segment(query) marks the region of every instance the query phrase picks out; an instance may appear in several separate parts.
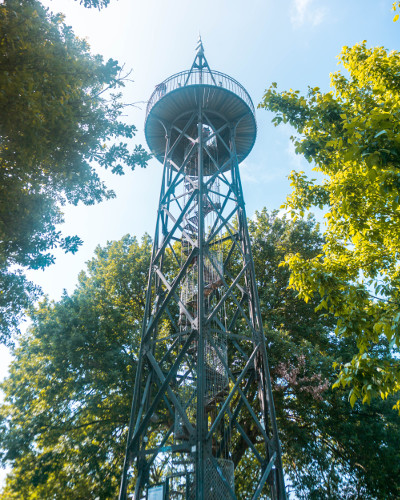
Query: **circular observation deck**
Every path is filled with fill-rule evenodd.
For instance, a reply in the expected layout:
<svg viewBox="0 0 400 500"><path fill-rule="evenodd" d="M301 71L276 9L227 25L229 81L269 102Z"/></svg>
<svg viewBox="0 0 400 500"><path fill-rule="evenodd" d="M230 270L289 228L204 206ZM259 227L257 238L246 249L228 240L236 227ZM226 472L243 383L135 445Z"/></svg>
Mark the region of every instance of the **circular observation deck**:
<svg viewBox="0 0 400 500"><path fill-rule="evenodd" d="M227 123L233 125L235 133L236 154L239 162L243 161L250 152L255 142L257 130L254 105L248 93L240 83L227 75L217 71L201 71L192 69L171 76L158 85L152 94L147 104L145 126L145 135L150 150L159 161L163 162L166 147L165 130L164 126L175 125L182 130L191 115L199 109L199 100L202 100L202 109L211 121L214 129L218 129ZM221 143L218 148L220 152L219 160L224 160L228 155L225 147ZM225 129L221 135L227 144L229 144L229 130ZM193 123L197 127L197 119Z"/></svg>

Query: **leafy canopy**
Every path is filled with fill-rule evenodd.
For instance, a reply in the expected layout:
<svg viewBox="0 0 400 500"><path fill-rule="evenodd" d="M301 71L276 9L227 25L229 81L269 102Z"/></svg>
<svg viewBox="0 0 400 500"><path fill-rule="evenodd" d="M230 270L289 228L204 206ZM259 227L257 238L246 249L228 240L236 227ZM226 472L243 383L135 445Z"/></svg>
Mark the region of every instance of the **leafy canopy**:
<svg viewBox="0 0 400 500"><path fill-rule="evenodd" d="M135 134L136 128L121 121L123 106L118 88L125 86L121 73L122 69L115 60L103 61L101 56L92 55L86 42L76 37L70 27L66 26L61 15L53 15L36 0L8 0L0 9L0 245L0 337L3 341L16 330L22 309L37 295L37 290L15 269L28 268L35 269L44 268L54 261L52 249L59 246L67 252L75 252L81 243L79 236L63 236L57 226L64 220L60 206L66 203L89 205L114 196L113 192L108 190L95 171L97 167L109 168L115 174L123 174L125 167L145 166L149 156L140 146L131 147L127 144Z"/></svg>
<svg viewBox="0 0 400 500"><path fill-rule="evenodd" d="M119 482L119 468L123 460L137 357L139 348L141 318L144 313L144 292L150 258L150 239L145 237L140 244L135 238L125 237L118 242L110 243L105 247L96 249L95 256L88 264L87 272L79 274L79 285L71 297L66 294L56 304L45 299L33 314L33 330L22 337L4 389L10 396L10 400L2 407L0 432L2 459L14 466L1 498L57 498L61 499L87 498L88 491L93 498L115 498Z"/></svg>
<svg viewBox="0 0 400 500"><path fill-rule="evenodd" d="M81 5L82 5L87 8L95 7L101 10L101 8L109 6L110 0L79 0L80 6ZM77 1L78 1L78 0L74 0Z"/></svg>
<svg viewBox="0 0 400 500"><path fill-rule="evenodd" d="M86 271L80 274L78 286L72 295L65 294L59 302L43 301L33 315L33 327L21 339L8 379L4 382L5 400L0 408L0 442L2 462L12 467L0 499L86 498L89 491L93 498L110 499L117 496L125 445L140 337L150 256L150 239L137 240L128 236L98 248ZM398 498L400 491L399 450L400 428L397 416L384 401L377 400L366 406L356 403L352 412L344 389L329 390L334 378L331 367L334 358L350 359L356 350L354 343L338 339L331 334L333 319L315 311L319 298L317 294L307 303L297 298L295 290L288 289L289 269L279 265L287 253L297 252L305 258L312 258L321 252L322 238L313 219L293 221L281 218L264 210L249 222L261 304L268 343L270 366L285 470L297 499ZM246 460L247 443L242 438L232 443L232 459L241 466L237 490L239 498L247 499L246 485L254 479L251 459ZM257 429L242 415L241 425L255 445L259 446ZM256 412L260 411L256 385L246 394ZM158 414L158 425L171 425Z"/></svg>
<svg viewBox="0 0 400 500"><path fill-rule="evenodd" d="M399 359L400 333L400 76L400 53L395 51L388 53L383 47L368 48L364 42L353 47L343 47L339 60L346 71L347 76L339 71L331 76L332 91L324 94L317 88L311 88L305 97L297 91L278 92L274 83L266 93L261 106L275 113L274 123L290 123L301 136L293 139L297 152L315 164L315 170L324 174L321 182L309 178L302 172L292 172L290 176L294 192L287 199L286 206L293 214L302 214L315 205L326 210L325 244L320 255L308 259L295 253L285 259L292 273L291 285L306 302L318 293L321 298L318 309L337 316L336 335L355 341L359 350L350 361L341 365L337 384L351 387L350 401L353 406L358 397L368 404L375 395L385 398L400 391L400 364Z"/></svg>
<svg viewBox="0 0 400 500"><path fill-rule="evenodd" d="M392 6L392 10L395 11L400 7L400 3L399 1L395 1ZM399 14L396 14L393 19L394 22L397 22L399 18Z"/></svg>

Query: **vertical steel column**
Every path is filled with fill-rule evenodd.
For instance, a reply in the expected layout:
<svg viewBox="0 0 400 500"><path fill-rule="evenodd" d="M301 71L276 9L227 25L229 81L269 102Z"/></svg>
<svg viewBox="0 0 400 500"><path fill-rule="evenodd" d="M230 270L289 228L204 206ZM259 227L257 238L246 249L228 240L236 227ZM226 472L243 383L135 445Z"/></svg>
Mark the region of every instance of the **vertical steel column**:
<svg viewBox="0 0 400 500"><path fill-rule="evenodd" d="M251 243L248 228L242 187L237 159L235 142L233 140L233 150L234 166L238 197L239 208L239 227L242 226L243 235L245 240L250 263L250 272L246 273L250 294L250 308L255 326L260 335L259 339L261 344L261 373L263 389L261 395L265 426L271 425L272 436L275 450L277 454L276 463L276 468L278 480L276 491L273 491L274 498L281 499L286 497L281 456L281 448L278 433L274 403L273 399L271 381L269 373L269 366L264 333L263 329L260 304L255 276L255 270L251 247ZM267 459L272 458L268 454Z"/></svg>
<svg viewBox="0 0 400 500"><path fill-rule="evenodd" d="M198 197L198 231L197 240L199 252L198 255L198 303L197 307L198 315L198 342L197 365L197 439L196 462L196 500L206 500L204 497L204 474L205 452L205 442L204 444L206 418L204 406L205 388L206 383L204 361L205 339L204 308L204 220L204 201L205 195L204 191L203 138L202 100L199 94L198 123L197 122L198 143L198 186L199 190Z"/></svg>
<svg viewBox="0 0 400 500"><path fill-rule="evenodd" d="M141 378L137 375L142 373L144 358L144 351L147 343L146 330L147 325L151 316L150 308L152 303L151 297L152 295L152 281L153 271L152 266L159 244L159 239L160 221L163 215L161 208L161 203L165 193L165 187L168 175L167 174L169 166L166 156L163 166L163 172L159 200L159 205L157 213L156 225L152 251L151 261L148 276L148 281L146 293L146 297L145 310L142 325L142 334L138 360L134 390L132 401L130 420L128 430L127 444L119 493L119 500L127 500L127 476L132 458L132 453L131 444L134 430L137 426L140 418L140 414ZM166 150L170 149L170 131L166 132ZM137 485L140 489L141 477L138 477ZM138 497L135 491L135 500ZM143 397L147 398L146 393Z"/></svg>

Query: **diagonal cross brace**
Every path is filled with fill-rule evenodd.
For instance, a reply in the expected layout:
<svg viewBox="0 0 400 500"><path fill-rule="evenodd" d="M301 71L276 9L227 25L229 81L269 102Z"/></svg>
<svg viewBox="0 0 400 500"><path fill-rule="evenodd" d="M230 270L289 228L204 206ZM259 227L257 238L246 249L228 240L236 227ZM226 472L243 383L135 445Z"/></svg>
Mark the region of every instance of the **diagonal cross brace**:
<svg viewBox="0 0 400 500"><path fill-rule="evenodd" d="M142 435L161 398L165 393L166 389L172 378L178 370L181 363L190 345L196 334L194 330L187 339L176 359L175 363L174 363L166 377L164 379L161 386L158 391L146 413L145 417L137 428L137 429L128 445L128 449L131 449L138 444L139 437Z"/></svg>
<svg viewBox="0 0 400 500"><path fill-rule="evenodd" d="M231 499L233 500L237 500L237 498L232 489L230 485L224 475L217 461L214 456L211 455L211 461L217 472L224 484L227 489Z"/></svg>
<svg viewBox="0 0 400 500"><path fill-rule="evenodd" d="M167 383L167 391L171 399L174 404L176 409L180 415L185 425L190 433L194 433L194 428L190 422L187 416L185 411L182 407L176 396L169 385ZM146 355L149 360L152 367L153 368L162 384L164 384L166 378L160 368L157 362L151 352L147 352Z"/></svg>
<svg viewBox="0 0 400 500"><path fill-rule="evenodd" d="M174 222L174 226L172 228L166 236L161 246L158 250L153 262L153 264L157 262L164 251L171 238L174 233L179 227L184 217L184 216L197 193L194 191L178 218L178 219L174 220L169 213L168 214Z"/></svg>
<svg viewBox="0 0 400 500"><path fill-rule="evenodd" d="M233 288L236 286L239 280L248 266L248 264L246 264L241 270L235 279L226 291L223 296L215 307L212 312L208 317L205 323L209 323L217 313L220 309L228 297L232 295L231 293Z"/></svg>
<svg viewBox="0 0 400 500"><path fill-rule="evenodd" d="M239 385L237 390L241 398L241 401L243 401L259 430L263 436L265 442L269 443L270 441L256 414L248 401L246 396L243 392ZM226 371L228 375L229 379L235 382L235 379L225 360L221 354L219 349L210 337L208 340L216 351L218 356ZM244 369L246 371L247 362ZM239 378L243 375L243 371L242 373Z"/></svg>
<svg viewBox="0 0 400 500"><path fill-rule="evenodd" d="M210 439L212 435L217 427L232 399L244 377L260 347L259 343L254 349L245 366L242 372L238 378L234 386L230 392L221 409L218 415L214 421L207 435L207 439Z"/></svg>
<svg viewBox="0 0 400 500"><path fill-rule="evenodd" d="M263 487L271 471L276 459L277 454L274 452L262 476L259 482L255 492L251 500L257 500L259 497L261 493Z"/></svg>
<svg viewBox="0 0 400 500"><path fill-rule="evenodd" d="M189 312L184 304L177 295L178 294L174 293L173 296L181 308L181 309L185 314L187 318L190 322L193 329L195 326L195 320ZM155 271L162 281L168 290L169 291L171 291L171 286L166 279L162 272L157 268L156 267Z"/></svg>
<svg viewBox="0 0 400 500"><path fill-rule="evenodd" d="M185 275L187 269L191 262L193 258L198 252L197 248L193 248L186 261L184 265L178 275L174 280L168 293L154 316L150 320L145 332L145 341L157 324L161 316L168 304L172 296L174 296L175 291L182 279Z"/></svg>

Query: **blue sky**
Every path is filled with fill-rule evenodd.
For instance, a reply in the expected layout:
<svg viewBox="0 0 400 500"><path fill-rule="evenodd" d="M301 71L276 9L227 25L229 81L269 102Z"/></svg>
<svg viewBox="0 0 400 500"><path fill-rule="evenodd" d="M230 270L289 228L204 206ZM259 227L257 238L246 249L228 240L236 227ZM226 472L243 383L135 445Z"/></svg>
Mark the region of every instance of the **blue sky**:
<svg viewBox="0 0 400 500"><path fill-rule="evenodd" d="M399 47L400 23L392 23L391 0L283 0L279 2L270 0L204 0L195 2L190 0L112 0L108 8L101 10L85 9L72 0L44 0L44 4L54 11L62 11L78 36L86 38L95 53L116 59L132 72L133 83L127 85L124 94L126 102L138 104L127 109L126 120L135 124L139 130L135 141L144 143L143 128L145 104L156 84L172 74L191 67L199 31L201 33L210 66L235 78L245 86L257 106L270 82L276 81L281 89L291 88L303 91L310 85L329 91L329 74L338 69L336 57L343 45L351 45L366 39L369 45L382 45L391 50ZM92 207L69 207L65 209L66 221L62 230L67 234L78 234L85 242L75 256L57 253L57 263L45 271L30 272L29 277L40 285L51 298L58 299L64 288L72 292L79 272L91 257L96 246L121 237L127 233L141 236L146 232L153 233L162 166L154 159L145 170L137 170L122 177L101 174L117 194L117 199ZM258 137L253 151L241 167L248 217L265 206L269 209L279 208L290 191L287 176L292 169L310 170L309 165L295 155L289 139L292 132L289 127L272 127L272 114L258 109Z"/></svg>
<svg viewBox="0 0 400 500"><path fill-rule="evenodd" d="M264 91L274 80L281 89L291 88L306 91L308 84L329 91L329 74L338 69L336 57L343 45L351 45L366 39L371 46L382 45L391 50L399 48L400 23L392 23L391 0L283 0L279 2L270 0L204 0L195 2L190 0L112 0L108 8L101 10L85 9L73 0L43 0L51 10L65 13L67 24L72 26L77 36L87 39L93 52L116 59L132 72L133 83L128 84L124 92L125 101L136 105L127 108L126 120L139 128L135 142L145 143L143 132L145 104L156 84L172 74L190 67L195 54L194 50L200 31L210 66L235 78L245 86L257 106ZM153 234L162 166L153 159L147 169L139 169L120 177L104 172L100 174L115 191L118 198L95 206L65 207L64 234L77 234L85 241L77 255L66 255L58 251L56 264L44 271L31 271L27 275L42 287L51 298L57 300L64 289L71 293L76 285L78 273L92 256L95 246L120 238L128 233L141 237L145 232ZM258 137L253 151L242 165L241 170L248 217L265 206L269 209L280 208L290 190L287 176L292 169L310 170L310 166L295 155L289 139L292 132L288 126L272 127L272 114L258 109ZM3 357L3 373L7 366Z"/></svg>
<svg viewBox="0 0 400 500"><path fill-rule="evenodd" d="M352 45L366 39L369 46L383 45L390 50L399 50L400 22L393 24L392 0L175 0L111 0L110 6L104 10L85 9L72 0L43 0L51 10L65 13L67 24L72 26L77 36L87 39L94 52L116 59L132 72L133 83L127 85L124 94L125 102L138 104L127 109L126 120L138 127L136 142L144 144L143 127L145 104L156 84L172 74L190 68L194 57L198 33L202 35L206 56L211 67L235 78L245 86L257 106L270 82L277 82L280 89L292 88L306 91L308 84L329 91L329 74L338 69L336 57L343 45ZM45 271L28 272L29 278L38 283L51 298L57 300L65 287L71 294L76 284L78 274L92 256L95 246L120 238L128 233L141 237L145 232L153 234L161 175L161 165L153 159L147 169L130 172L120 178L107 173L101 175L117 194L117 199L90 207L65 207L64 234L78 234L85 242L75 256L57 253L57 263ZM310 166L295 155L289 139L292 132L288 126L272 127L270 113L258 109L258 136L254 149L241 168L248 217L265 206L271 210L280 207L290 190L287 177L292 169L310 170ZM5 349L0 348L0 377L5 375L9 357Z"/></svg>

